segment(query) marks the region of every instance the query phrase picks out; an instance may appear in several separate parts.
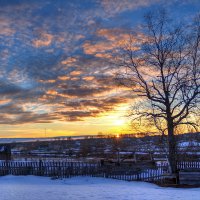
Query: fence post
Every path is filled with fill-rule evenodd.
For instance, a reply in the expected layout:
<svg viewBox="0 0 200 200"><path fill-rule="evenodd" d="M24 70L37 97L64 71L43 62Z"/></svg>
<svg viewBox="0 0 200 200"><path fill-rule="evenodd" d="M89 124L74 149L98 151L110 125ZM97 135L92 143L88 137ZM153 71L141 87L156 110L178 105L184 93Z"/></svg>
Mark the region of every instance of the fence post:
<svg viewBox="0 0 200 200"><path fill-rule="evenodd" d="M43 174L43 165L42 160L39 160L39 175L42 176Z"/></svg>

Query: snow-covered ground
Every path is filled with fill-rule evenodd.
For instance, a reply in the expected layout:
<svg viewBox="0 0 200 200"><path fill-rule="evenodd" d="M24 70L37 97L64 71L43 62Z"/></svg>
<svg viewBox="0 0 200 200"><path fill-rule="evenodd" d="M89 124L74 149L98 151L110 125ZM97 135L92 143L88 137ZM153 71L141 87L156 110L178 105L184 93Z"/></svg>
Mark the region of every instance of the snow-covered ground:
<svg viewBox="0 0 200 200"><path fill-rule="evenodd" d="M4 143L3 144L7 143L22 142L29 142L44 141L55 141L57 139L67 140L69 138L67 135L66 137L64 136L62 137L49 137L33 138L0 138L0 143ZM73 140L80 139L84 139L87 135L83 136L70 136L71 139L75 139Z"/></svg>
<svg viewBox="0 0 200 200"><path fill-rule="evenodd" d="M86 177L76 177L68 179L60 180L52 180L46 177L26 176L5 176L0 178L0 200L65 200L105 200L109 199L120 200L176 200L200 200L200 188L189 189L171 188L164 188L157 186L153 184L141 182L128 182L116 180L100 178Z"/></svg>

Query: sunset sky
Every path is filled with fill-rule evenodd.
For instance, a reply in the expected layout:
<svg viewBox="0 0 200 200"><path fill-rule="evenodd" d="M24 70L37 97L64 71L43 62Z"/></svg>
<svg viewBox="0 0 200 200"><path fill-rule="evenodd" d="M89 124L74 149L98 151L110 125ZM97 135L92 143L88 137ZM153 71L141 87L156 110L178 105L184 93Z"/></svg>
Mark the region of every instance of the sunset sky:
<svg viewBox="0 0 200 200"><path fill-rule="evenodd" d="M184 19L189 20L200 10L200 1L196 0L75 0L0 0L0 137L44 137L46 128L46 136L59 136L95 134L99 132L116 134L130 131L127 118L125 116L134 97L128 89L117 86L114 80L116 69L110 63L113 58L112 54L117 47L126 40L131 30L135 31L139 30L144 14L150 10L166 8L171 15L178 20Z"/></svg>

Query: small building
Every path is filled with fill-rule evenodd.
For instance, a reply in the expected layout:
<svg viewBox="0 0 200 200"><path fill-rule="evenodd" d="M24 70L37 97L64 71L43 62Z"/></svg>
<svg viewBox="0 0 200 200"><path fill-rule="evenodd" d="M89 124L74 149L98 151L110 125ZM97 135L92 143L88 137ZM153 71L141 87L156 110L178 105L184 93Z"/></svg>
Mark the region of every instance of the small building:
<svg viewBox="0 0 200 200"><path fill-rule="evenodd" d="M11 160L11 146L9 144L3 145L0 144L0 160Z"/></svg>

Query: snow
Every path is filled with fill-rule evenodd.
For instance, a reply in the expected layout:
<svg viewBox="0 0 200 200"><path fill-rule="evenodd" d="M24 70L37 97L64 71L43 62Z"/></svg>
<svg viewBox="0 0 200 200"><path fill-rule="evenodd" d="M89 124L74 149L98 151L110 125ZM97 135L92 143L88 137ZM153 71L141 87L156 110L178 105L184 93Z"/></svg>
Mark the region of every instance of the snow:
<svg viewBox="0 0 200 200"><path fill-rule="evenodd" d="M52 200L64 200L68 199L73 200L80 200L84 199L91 200L104 200L108 199L123 200L154 200L158 199L163 200L173 200L177 199L192 200L199 200L200 188L187 189L173 188L163 188L153 184L141 182L127 182L118 180L106 179L102 178L84 177L75 177L67 179L61 180L52 180L47 177L25 176L13 176L9 175L9 176L0 177L0 200L46 200L44 199Z"/></svg>
<svg viewBox="0 0 200 200"><path fill-rule="evenodd" d="M184 147L193 146L200 146L200 143L195 141L184 141L186 142L181 142L177 145L180 147Z"/></svg>
<svg viewBox="0 0 200 200"><path fill-rule="evenodd" d="M29 142L44 141L49 141L64 140L68 140L69 138L67 135L66 137L64 136L62 137L49 137L33 138L0 138L0 145L1 143L3 144L8 143L23 142ZM83 139L86 137L84 136L71 136L70 138L74 140Z"/></svg>

